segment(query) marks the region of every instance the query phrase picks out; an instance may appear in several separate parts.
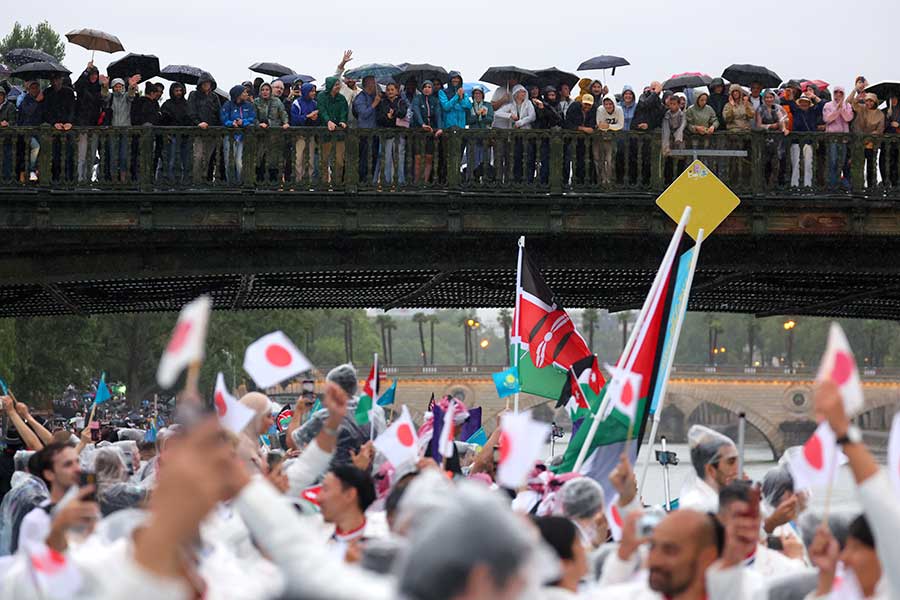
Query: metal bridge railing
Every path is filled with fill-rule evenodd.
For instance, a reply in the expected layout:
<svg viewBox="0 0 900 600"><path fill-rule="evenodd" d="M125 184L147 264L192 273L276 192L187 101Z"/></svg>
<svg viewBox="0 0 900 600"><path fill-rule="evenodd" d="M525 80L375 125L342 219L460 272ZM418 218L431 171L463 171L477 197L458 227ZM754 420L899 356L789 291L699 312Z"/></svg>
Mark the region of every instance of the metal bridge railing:
<svg viewBox="0 0 900 600"><path fill-rule="evenodd" d="M296 192L509 192L562 194L659 193L687 166L691 156L663 156L659 132L597 132L590 134L566 130L447 130L440 136L414 129L358 129L330 132L323 128L256 129L135 127L131 128L96 127L59 131L48 126L0 128L0 190L35 186L64 190L109 190L136 191L240 189ZM708 136L685 136L685 150L706 153L705 163L738 194L800 193L827 194L849 191L876 196L900 197L900 136L814 133L723 132ZM33 166L39 178L29 181ZM799 166L793 183L795 161Z"/></svg>

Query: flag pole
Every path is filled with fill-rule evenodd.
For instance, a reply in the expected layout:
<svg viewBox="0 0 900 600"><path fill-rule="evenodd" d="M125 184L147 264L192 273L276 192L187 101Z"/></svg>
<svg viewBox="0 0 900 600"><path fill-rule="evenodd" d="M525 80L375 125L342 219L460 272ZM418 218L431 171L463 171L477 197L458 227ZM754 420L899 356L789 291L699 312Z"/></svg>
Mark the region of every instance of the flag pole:
<svg viewBox="0 0 900 600"><path fill-rule="evenodd" d="M698 262L702 243L704 239L704 229L700 228L698 232L697 238L693 251L692 259L686 279L684 291L684 302L677 315L669 355L663 358L666 360L660 381L660 400L653 417L648 443L648 450L643 459L642 470L639 487L639 497L642 492L648 474L650 462L650 456L654 447L663 409L665 402L665 395L685 316L694 276Z"/></svg>
<svg viewBox="0 0 900 600"><path fill-rule="evenodd" d="M665 254L660 268L657 272L650 290L634 325L624 350L618 362L616 367L624 367L627 361L632 362L626 367L630 369L633 364L630 355L635 344L640 330L646 336L646 331L643 325L658 290L662 284L664 265L671 263L677 250L678 244L685 228L690 218L691 206L686 206ZM597 412L591 415L592 423L584 443L580 449L576 462L573 468L573 472L579 472L586 458L591 441L595 436L603 415L609 403L609 396L604 394L603 400L598 408Z"/></svg>
<svg viewBox="0 0 900 600"><path fill-rule="evenodd" d="M377 407L379 381L378 356L377 352L374 353L373 366L374 377L375 379L373 388L372 409L373 413L376 405ZM374 440L374 426L375 428L374 420L370 417L370 440Z"/></svg>
<svg viewBox="0 0 900 600"><path fill-rule="evenodd" d="M516 294L513 325L514 329L513 339L515 340L514 363L517 378L519 377L519 373L518 369L519 365L520 345L520 333L518 329L518 322L520 311L520 306L521 278L523 255L525 244L525 236L520 236L518 240L518 254L517 267ZM514 396L514 413L518 414L519 410L519 405L520 393L518 388ZM507 399L507 411L509 407L509 402Z"/></svg>

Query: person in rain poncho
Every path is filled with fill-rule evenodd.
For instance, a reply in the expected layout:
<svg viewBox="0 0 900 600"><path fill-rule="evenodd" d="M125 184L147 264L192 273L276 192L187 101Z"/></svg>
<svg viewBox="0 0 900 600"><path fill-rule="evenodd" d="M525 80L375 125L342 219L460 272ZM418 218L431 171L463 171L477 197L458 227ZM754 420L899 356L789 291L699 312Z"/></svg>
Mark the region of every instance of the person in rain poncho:
<svg viewBox="0 0 900 600"><path fill-rule="evenodd" d="M31 473L28 465L29 461L36 453L32 451L21 450L16 452L14 457L15 471L11 482L12 488L3 498L0 508L0 556L5 556L14 552L18 543L18 534L22 521L29 512L43 503L49 496L49 491L46 484L40 477Z"/></svg>
<svg viewBox="0 0 900 600"><path fill-rule="evenodd" d="M443 112L443 127L447 129L455 127L462 129L466 127L468 111L472 108L472 101L465 93L463 89L463 79L458 71L451 71L449 74L450 81L445 88L438 91L438 99L441 105Z"/></svg>
<svg viewBox="0 0 900 600"><path fill-rule="evenodd" d="M268 447L260 441L260 437L267 434L274 422L272 414L270 398L259 392L250 392L241 397L240 403L254 411L254 416L245 427L240 437L239 450L240 456L251 463L262 473L266 472L265 456Z"/></svg>
<svg viewBox="0 0 900 600"><path fill-rule="evenodd" d="M592 149L595 167L595 174L598 182L602 185L607 185L611 182L613 175L615 144L613 140L598 138L593 141ZM612 96L607 96L603 99L601 107L597 111L597 130L603 132L615 132L623 129L625 123L622 108L617 106Z"/></svg>
<svg viewBox="0 0 900 600"><path fill-rule="evenodd" d="M253 101L254 106L257 116L259 127L265 129L286 129L290 127L288 113L281 99L274 96L271 84L264 82L258 87L258 95ZM266 141L261 144L259 155L260 173L264 173L263 169L266 165L270 181L279 181L281 168L284 164L282 159L284 143L280 137L262 137Z"/></svg>
<svg viewBox="0 0 900 600"><path fill-rule="evenodd" d="M526 149L526 143L521 138L517 137L512 145L505 141L498 141L495 150L495 165L504 175L508 170L508 162L512 161L513 179L518 182L522 182L523 174L527 173L529 183L533 181L535 156L534 140L527 140L527 157L525 157ZM521 85L517 85L511 90L512 100L495 112L493 127L497 129L533 129L537 116L534 105L528 98L527 90ZM525 162L523 173L523 157Z"/></svg>
<svg viewBox="0 0 900 600"><path fill-rule="evenodd" d="M682 489L679 500L679 507L714 513L718 512L718 494L724 487L738 478L738 452L734 442L722 434L700 425L693 425L688 432L688 440L692 465L696 476L690 476Z"/></svg>
<svg viewBox="0 0 900 600"><path fill-rule="evenodd" d="M865 516L859 515L850 525L846 542L842 549L837 541L824 526L819 529L810 547L810 555L815 566L819 569L817 589L807 596L807 600L813 600L827 598L857 598L871 600L886 600L893 597L889 592L887 578L883 576L885 568L877 553L875 537ZM845 569L843 578L837 578L839 560Z"/></svg>
<svg viewBox="0 0 900 600"><path fill-rule="evenodd" d="M797 521L800 515L805 511L808 499L806 493L802 491L795 491L793 477L786 466L780 466L768 471L763 478L761 511L764 518L763 523L763 530L766 535L771 535L782 539L790 537L802 543Z"/></svg>
<svg viewBox="0 0 900 600"><path fill-rule="evenodd" d="M147 491L142 487L129 483L128 471L121 450L115 447L109 446L97 450L93 455L93 468L96 475L97 485L97 496L102 514L106 516L122 509L135 507L142 503L147 497Z"/></svg>
<svg viewBox="0 0 900 600"><path fill-rule="evenodd" d="M724 116L724 109L729 100L729 95L723 78L717 77L712 80L708 87L709 92L708 97L708 104L713 111L717 119L716 129L724 129L725 125ZM695 95L699 94L699 90L694 90Z"/></svg>
<svg viewBox="0 0 900 600"><path fill-rule="evenodd" d="M745 95L743 88L737 84L732 84L729 89L729 98L727 103L723 109L723 117L725 124L725 128L730 131L750 131L754 123L755 117L755 112L750 102L749 97Z"/></svg>
<svg viewBox="0 0 900 600"><path fill-rule="evenodd" d="M558 492L562 515L572 520L576 527L581 541L585 548L592 550L606 542L609 532L609 528L605 515L605 497L603 489L595 480L585 477L580 477L565 483Z"/></svg>
<svg viewBox="0 0 900 600"><path fill-rule="evenodd" d="M140 79L140 75L136 75L127 82L120 78L113 79L110 85L112 93L108 96L105 109L106 113L103 124L108 126L126 128L132 126L131 113L132 105L137 93L137 84ZM130 137L123 135L115 135L110 138L110 175L113 180L127 181L129 174L128 158L130 143Z"/></svg>
<svg viewBox="0 0 900 600"><path fill-rule="evenodd" d="M709 105L708 101L710 96L705 90L696 91L696 97L694 103L686 110L685 114L688 131L697 135L710 135L718 129L719 125L719 120L716 112L713 107Z"/></svg>

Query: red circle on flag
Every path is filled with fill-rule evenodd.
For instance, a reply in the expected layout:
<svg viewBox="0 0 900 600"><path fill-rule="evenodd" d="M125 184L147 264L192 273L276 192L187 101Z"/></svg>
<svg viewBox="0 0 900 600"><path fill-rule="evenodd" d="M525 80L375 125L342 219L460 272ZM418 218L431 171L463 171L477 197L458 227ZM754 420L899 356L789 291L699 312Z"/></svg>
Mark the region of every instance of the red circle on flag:
<svg viewBox="0 0 900 600"><path fill-rule="evenodd" d="M507 459L511 451L511 447L512 443L511 436L508 435L506 431L501 432L499 443L500 447L500 464L504 463Z"/></svg>
<svg viewBox="0 0 900 600"><path fill-rule="evenodd" d="M193 324L189 321L178 322L175 328L167 348L167 352L172 353L178 352L183 347L187 341Z"/></svg>
<svg viewBox="0 0 900 600"><path fill-rule="evenodd" d="M621 396L621 401L624 406L629 407L634 399L634 392L630 380L626 380L624 384Z"/></svg>
<svg viewBox="0 0 900 600"><path fill-rule="evenodd" d="M835 357L834 366L832 370L831 377L836 384L840 386L844 385L851 377L853 369L853 360L849 354L843 351L837 351Z"/></svg>
<svg viewBox="0 0 900 600"><path fill-rule="evenodd" d="M265 356L268 362L277 367L285 367L291 364L292 360L292 356L289 350L278 344L270 344L265 351Z"/></svg>
<svg viewBox="0 0 900 600"><path fill-rule="evenodd" d="M620 512L617 505L613 504L611 508L611 513L613 521L618 528L622 528L623 522Z"/></svg>
<svg viewBox="0 0 900 600"><path fill-rule="evenodd" d="M214 396L214 400L217 411L219 417L223 417L227 412L227 405L224 399L224 394L220 391L216 391Z"/></svg>
<svg viewBox="0 0 900 600"><path fill-rule="evenodd" d="M401 445L408 447L412 447L414 442L412 430L408 423L403 423L398 426L397 433L397 438Z"/></svg>
<svg viewBox="0 0 900 600"><path fill-rule="evenodd" d="M821 470L824 465L824 456L822 443L818 435L816 433L803 447L803 453L806 460L810 466L817 470Z"/></svg>

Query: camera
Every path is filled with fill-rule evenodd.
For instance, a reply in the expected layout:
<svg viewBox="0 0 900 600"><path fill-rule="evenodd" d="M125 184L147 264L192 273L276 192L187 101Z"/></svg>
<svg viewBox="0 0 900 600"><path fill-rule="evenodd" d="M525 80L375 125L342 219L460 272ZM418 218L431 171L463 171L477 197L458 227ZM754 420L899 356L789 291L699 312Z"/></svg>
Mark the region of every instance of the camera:
<svg viewBox="0 0 900 600"><path fill-rule="evenodd" d="M658 450L654 452L658 463L663 466L671 465L672 466L677 466L679 463L676 453L671 451L664 451Z"/></svg>

